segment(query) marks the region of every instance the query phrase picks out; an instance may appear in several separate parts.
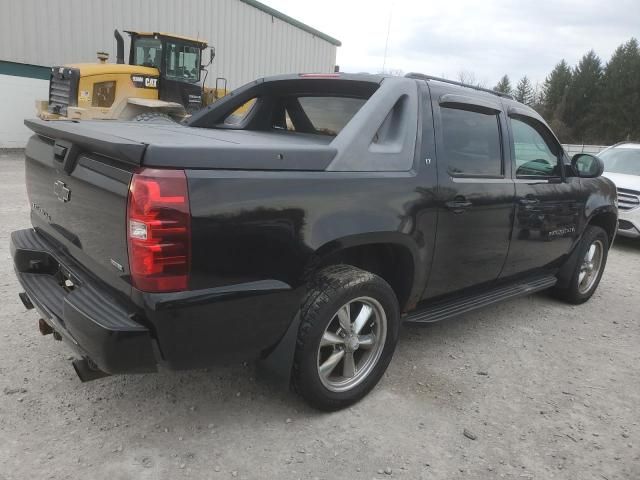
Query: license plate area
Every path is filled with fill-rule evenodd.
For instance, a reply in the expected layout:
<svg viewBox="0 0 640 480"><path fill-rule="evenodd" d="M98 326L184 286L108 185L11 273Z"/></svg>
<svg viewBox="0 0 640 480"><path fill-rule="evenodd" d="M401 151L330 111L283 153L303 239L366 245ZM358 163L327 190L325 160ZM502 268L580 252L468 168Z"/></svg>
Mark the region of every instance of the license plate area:
<svg viewBox="0 0 640 480"><path fill-rule="evenodd" d="M24 268L19 269L20 272L42 275L48 275L54 278L56 282L65 292L69 293L76 289L80 283L79 279L66 267L58 262L54 257L45 252L29 252L32 254L30 258L23 262Z"/></svg>

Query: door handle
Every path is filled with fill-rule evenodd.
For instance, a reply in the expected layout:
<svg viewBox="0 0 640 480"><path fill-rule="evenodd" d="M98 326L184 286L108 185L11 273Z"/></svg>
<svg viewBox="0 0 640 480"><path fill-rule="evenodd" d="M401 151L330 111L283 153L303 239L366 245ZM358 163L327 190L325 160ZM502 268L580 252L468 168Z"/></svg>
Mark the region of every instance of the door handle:
<svg viewBox="0 0 640 480"><path fill-rule="evenodd" d="M452 201L446 202L445 205L446 207L456 214L463 213L465 210L473 205L472 202L468 201L463 197L457 197Z"/></svg>
<svg viewBox="0 0 640 480"><path fill-rule="evenodd" d="M527 206L539 204L541 202L537 199L533 198L521 198L519 201L520 204L523 205Z"/></svg>

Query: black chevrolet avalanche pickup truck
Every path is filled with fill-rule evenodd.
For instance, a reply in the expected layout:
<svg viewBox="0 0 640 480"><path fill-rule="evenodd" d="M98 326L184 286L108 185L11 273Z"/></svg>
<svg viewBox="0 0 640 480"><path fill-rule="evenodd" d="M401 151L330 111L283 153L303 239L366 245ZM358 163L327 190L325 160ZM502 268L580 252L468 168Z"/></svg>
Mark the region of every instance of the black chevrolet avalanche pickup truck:
<svg viewBox="0 0 640 480"><path fill-rule="evenodd" d="M11 251L24 305L39 311L41 332L67 341L78 355L73 365L83 381L111 374L154 372L160 366L174 369L199 368L221 361L254 360L287 381L310 405L333 411L356 402L374 387L391 361L401 322L434 322L496 302L546 289L571 304L588 301L598 286L617 227L616 187L601 175L603 167L599 158L582 154L569 159L547 124L536 112L507 96L419 74L396 77L359 74L300 74L258 79L192 116L186 123L26 120L33 133L26 149L26 181L33 228L12 232Z"/></svg>

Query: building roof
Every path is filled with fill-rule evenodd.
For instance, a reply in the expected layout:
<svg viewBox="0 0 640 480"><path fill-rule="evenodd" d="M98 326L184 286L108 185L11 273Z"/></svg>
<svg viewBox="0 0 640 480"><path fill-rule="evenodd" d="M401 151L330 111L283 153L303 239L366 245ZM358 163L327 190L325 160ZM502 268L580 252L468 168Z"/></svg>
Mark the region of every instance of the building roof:
<svg viewBox="0 0 640 480"><path fill-rule="evenodd" d="M289 24L303 30L328 42L336 46L341 46L342 44L340 41L289 16L255 0L239 0L242 2L264 12Z"/></svg>
<svg viewBox="0 0 640 480"><path fill-rule="evenodd" d="M206 48L207 42L197 38L181 35L171 33L161 32L151 32L139 31L125 30L125 34L126 33L143 37L152 37L156 36L163 37L170 37L179 39L203 45L203 48Z"/></svg>

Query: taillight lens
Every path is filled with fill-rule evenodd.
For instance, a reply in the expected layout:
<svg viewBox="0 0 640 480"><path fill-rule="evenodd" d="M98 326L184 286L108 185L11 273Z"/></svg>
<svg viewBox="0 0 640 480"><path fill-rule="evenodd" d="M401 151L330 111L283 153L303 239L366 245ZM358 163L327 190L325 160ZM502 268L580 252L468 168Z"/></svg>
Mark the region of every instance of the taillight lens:
<svg viewBox="0 0 640 480"><path fill-rule="evenodd" d="M127 230L130 271L133 285L140 290L150 292L163 292L187 290L190 270L190 246L191 242L190 211L186 176L184 170L143 169L134 174L130 185L127 215Z"/></svg>

